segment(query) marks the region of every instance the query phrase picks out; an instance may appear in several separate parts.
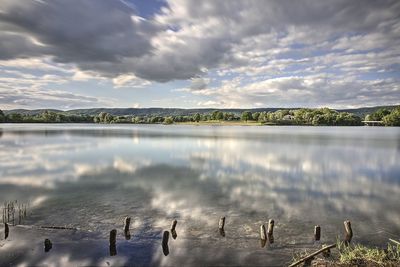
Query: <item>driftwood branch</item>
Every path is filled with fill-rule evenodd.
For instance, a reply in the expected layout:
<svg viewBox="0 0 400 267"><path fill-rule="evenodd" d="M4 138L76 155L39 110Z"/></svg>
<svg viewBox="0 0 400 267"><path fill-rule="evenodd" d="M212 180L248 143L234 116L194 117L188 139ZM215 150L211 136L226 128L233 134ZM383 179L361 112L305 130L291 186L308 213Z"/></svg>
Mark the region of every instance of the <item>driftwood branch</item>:
<svg viewBox="0 0 400 267"><path fill-rule="evenodd" d="M393 239L389 238L390 241L398 245L400 245L400 242Z"/></svg>
<svg viewBox="0 0 400 267"><path fill-rule="evenodd" d="M289 266L289 267L293 267L298 265L310 259L323 252L332 248L336 247L336 244L331 244L331 245L324 247L321 249L301 259L295 262L290 265Z"/></svg>

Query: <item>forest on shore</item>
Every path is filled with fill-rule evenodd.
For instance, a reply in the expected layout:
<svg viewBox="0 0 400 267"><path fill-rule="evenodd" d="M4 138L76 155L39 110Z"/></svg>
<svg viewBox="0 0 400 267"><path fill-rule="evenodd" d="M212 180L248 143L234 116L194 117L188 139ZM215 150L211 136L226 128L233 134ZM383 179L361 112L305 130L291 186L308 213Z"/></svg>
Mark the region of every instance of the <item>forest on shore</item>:
<svg viewBox="0 0 400 267"><path fill-rule="evenodd" d="M70 114L49 110L44 110L40 113L34 114L14 112L7 114L0 110L0 122L5 123L101 123L105 124L118 123L145 124L162 124L210 122L214 124L220 122L240 122L247 123L256 122L262 125L299 125L322 126L355 126L364 125L363 121L375 121L386 126L400 126L400 107L396 107L392 109L381 108L363 117L349 112L339 111L327 108L319 108L281 109L274 111L265 111L257 112L251 111L233 112L216 110L205 113L196 113L188 115L178 115L174 114L160 115L149 114L147 115L113 115L107 112L101 112L96 115L82 114Z"/></svg>

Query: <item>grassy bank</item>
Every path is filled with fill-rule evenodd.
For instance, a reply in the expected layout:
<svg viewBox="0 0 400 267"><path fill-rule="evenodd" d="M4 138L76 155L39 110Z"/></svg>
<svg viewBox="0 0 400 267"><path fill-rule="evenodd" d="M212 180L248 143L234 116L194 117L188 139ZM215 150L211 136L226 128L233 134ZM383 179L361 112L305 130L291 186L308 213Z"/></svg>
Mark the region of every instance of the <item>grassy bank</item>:
<svg viewBox="0 0 400 267"><path fill-rule="evenodd" d="M338 241L335 248L333 248L332 254L322 253L314 258L313 257L311 262L305 262L298 265L299 266L349 266L364 266L368 267L377 266L400 266L400 244L395 241L394 243L388 243L386 248L374 248L365 246L360 244L356 244L347 246L342 242ZM293 256L293 262L295 262L309 254L312 252L305 251L305 252L298 253Z"/></svg>

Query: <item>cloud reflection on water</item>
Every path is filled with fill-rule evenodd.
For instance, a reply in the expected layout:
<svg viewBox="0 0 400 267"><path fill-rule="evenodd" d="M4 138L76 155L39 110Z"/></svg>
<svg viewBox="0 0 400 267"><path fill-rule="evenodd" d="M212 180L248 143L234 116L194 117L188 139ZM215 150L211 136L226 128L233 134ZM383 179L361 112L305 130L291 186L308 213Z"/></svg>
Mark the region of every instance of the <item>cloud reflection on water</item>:
<svg viewBox="0 0 400 267"><path fill-rule="evenodd" d="M132 242L146 242L145 240L158 240L163 230L168 229L172 219L178 218L178 239L171 240L170 255L166 257L152 249L146 250L155 261L163 265L202 260L200 255L189 255L189 251L213 251L215 263L225 258L229 249L237 254L229 259L242 265L252 252L255 263L259 259L258 226L271 218L276 219L275 254L287 256L290 252L288 244L310 244L307 233L314 224L322 225L322 241L334 241L337 234L342 234L342 220L349 218L354 222L355 240L377 244L386 240L387 235L400 233L400 213L397 202L400 194L398 136L398 130L383 128L380 134L365 128L341 128L342 134L335 127L330 135L324 128L300 128L297 133L284 127L251 129L247 128L200 128L195 132L190 128L180 128L176 135L167 128L134 128L129 134L129 128L102 128L75 132L61 126L54 133L43 136L38 127L31 136L28 131L22 134L4 129L1 141L0 161L1 169L0 184L1 200L17 198L34 200L42 198L39 209L34 208L30 222L38 225L50 223L70 224L89 231L100 232L100 238L106 238L110 229L120 225L127 214L132 215ZM226 239L222 240L216 231L218 219L222 214L227 216ZM370 235L383 230L384 235Z"/></svg>

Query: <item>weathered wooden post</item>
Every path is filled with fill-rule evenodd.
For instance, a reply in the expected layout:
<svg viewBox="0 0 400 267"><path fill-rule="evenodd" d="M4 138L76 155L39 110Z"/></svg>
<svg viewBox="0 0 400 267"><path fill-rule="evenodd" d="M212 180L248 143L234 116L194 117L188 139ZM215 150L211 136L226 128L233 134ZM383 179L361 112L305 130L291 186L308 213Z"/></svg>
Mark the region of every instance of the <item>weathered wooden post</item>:
<svg viewBox="0 0 400 267"><path fill-rule="evenodd" d="M50 251L52 247L52 243L49 239L45 239L44 244L44 249L46 253Z"/></svg>
<svg viewBox="0 0 400 267"><path fill-rule="evenodd" d="M167 256L169 253L168 240L169 242L169 233L168 231L164 231L162 241L162 247L164 255Z"/></svg>
<svg viewBox="0 0 400 267"><path fill-rule="evenodd" d="M176 228L175 230L177 224L177 220L173 220L171 226L171 234L174 240L175 239L177 238Z"/></svg>
<svg viewBox="0 0 400 267"><path fill-rule="evenodd" d="M263 240L267 239L265 226L263 225L261 225L260 228L260 239Z"/></svg>
<svg viewBox="0 0 400 267"><path fill-rule="evenodd" d="M12 204L12 216L13 226L15 226L15 215L14 202Z"/></svg>
<svg viewBox="0 0 400 267"><path fill-rule="evenodd" d="M130 219L130 217L126 217L124 221L124 230L125 232L129 232L130 228L131 217Z"/></svg>
<svg viewBox="0 0 400 267"><path fill-rule="evenodd" d="M5 227L4 233L5 239L7 239L9 235L9 227L7 223L4 223L4 227Z"/></svg>
<svg viewBox="0 0 400 267"><path fill-rule="evenodd" d="M220 230L224 230L225 221L225 217L221 217L219 221L219 228Z"/></svg>
<svg viewBox="0 0 400 267"><path fill-rule="evenodd" d="M224 224L225 226L225 217L221 217L219 221L219 232L221 236L225 237Z"/></svg>
<svg viewBox="0 0 400 267"><path fill-rule="evenodd" d="M320 241L321 233L321 227L318 225L317 224L314 228L314 237L315 241Z"/></svg>
<svg viewBox="0 0 400 267"><path fill-rule="evenodd" d="M348 245L350 243L353 236L353 230L352 232L351 222L349 220L345 220L347 221L344 221L345 233L346 233L345 237L345 241L344 239L346 245Z"/></svg>
<svg viewBox="0 0 400 267"><path fill-rule="evenodd" d="M264 225L261 225L260 228L260 235L261 247L264 247L266 244L267 239L266 230Z"/></svg>
<svg viewBox="0 0 400 267"><path fill-rule="evenodd" d="M270 244L274 243L273 231L274 225L274 220L272 219L270 219L268 223L268 227L267 234L268 240Z"/></svg>
<svg viewBox="0 0 400 267"><path fill-rule="evenodd" d="M268 223L268 235L273 235L274 221L273 219L270 219Z"/></svg>
<svg viewBox="0 0 400 267"><path fill-rule="evenodd" d="M130 226L131 218L130 217L126 217L124 221L124 235L126 240L130 240L131 238L130 230Z"/></svg>
<svg viewBox="0 0 400 267"><path fill-rule="evenodd" d="M110 256L113 256L117 255L116 246L116 241L117 231L118 230L114 229L110 231L109 243L110 251Z"/></svg>
<svg viewBox="0 0 400 267"><path fill-rule="evenodd" d="M177 224L177 220L173 220L171 224L171 231L174 230L175 230Z"/></svg>

